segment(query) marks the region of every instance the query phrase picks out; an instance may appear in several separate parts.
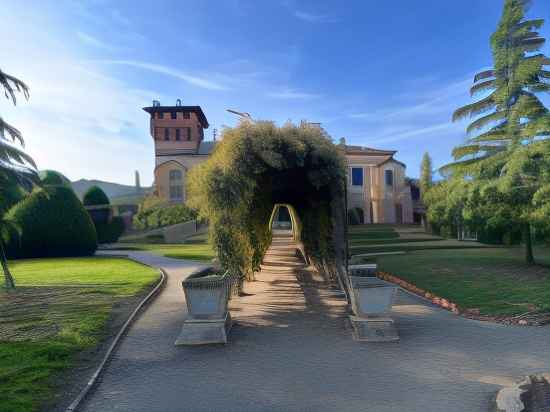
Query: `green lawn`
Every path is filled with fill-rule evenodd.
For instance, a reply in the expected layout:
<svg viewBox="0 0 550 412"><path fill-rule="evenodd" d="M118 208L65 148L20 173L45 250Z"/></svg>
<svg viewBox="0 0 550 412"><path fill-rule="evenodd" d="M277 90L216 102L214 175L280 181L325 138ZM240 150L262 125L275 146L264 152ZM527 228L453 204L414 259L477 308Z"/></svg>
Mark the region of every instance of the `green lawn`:
<svg viewBox="0 0 550 412"><path fill-rule="evenodd" d="M210 261L216 256L214 251L208 241L208 235L205 233L201 233L188 238L185 242L181 244L147 243L143 242L131 243L122 243L122 242L115 246L118 250L136 250L147 251L171 258L204 261Z"/></svg>
<svg viewBox="0 0 550 412"><path fill-rule="evenodd" d="M0 412L24 412L37 410L51 401L56 389L53 378L58 377L61 372L74 365L78 353L95 346L104 336L105 327L115 305L141 292L145 292L159 277L158 271L125 259L91 257L87 258L58 258L14 261L10 263L18 288L13 292L0 291Z"/></svg>
<svg viewBox="0 0 550 412"><path fill-rule="evenodd" d="M435 294L453 301L463 308L479 309L482 314L493 315L511 315L523 313L533 310L550 311L550 252L546 249L537 249L536 256L539 265L531 266L524 265L523 248L485 248L483 249L441 250L429 250L415 251L402 255L380 256L376 258L380 270L388 272Z"/></svg>

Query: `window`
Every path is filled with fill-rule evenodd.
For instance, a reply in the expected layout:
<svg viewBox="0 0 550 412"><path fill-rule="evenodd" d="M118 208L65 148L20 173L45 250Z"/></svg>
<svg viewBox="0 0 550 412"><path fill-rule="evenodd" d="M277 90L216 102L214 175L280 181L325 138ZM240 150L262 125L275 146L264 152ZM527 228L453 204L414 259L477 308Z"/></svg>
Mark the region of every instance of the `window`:
<svg viewBox="0 0 550 412"><path fill-rule="evenodd" d="M176 134L175 139L176 141L180 141L181 140L180 135L181 129L177 128L179 129L176 129Z"/></svg>
<svg viewBox="0 0 550 412"><path fill-rule="evenodd" d="M393 186L393 171L391 170L386 170L385 173L385 182L387 186Z"/></svg>
<svg viewBox="0 0 550 412"><path fill-rule="evenodd" d="M158 119L163 119L164 117L164 113L162 112L158 112Z"/></svg>
<svg viewBox="0 0 550 412"><path fill-rule="evenodd" d="M354 167L353 169L352 167L352 186L363 186L363 168Z"/></svg>
<svg viewBox="0 0 550 412"><path fill-rule="evenodd" d="M177 112L171 112L171 119L175 120L176 118L177 120Z"/></svg>
<svg viewBox="0 0 550 412"><path fill-rule="evenodd" d="M191 129L192 128L188 127L186 129L187 136L185 137L187 137L187 141L191 141Z"/></svg>
<svg viewBox="0 0 550 412"><path fill-rule="evenodd" d="M164 131L164 139L165 141L169 141L170 139L170 132L168 128L165 128Z"/></svg>
<svg viewBox="0 0 550 412"><path fill-rule="evenodd" d="M169 175L169 180L170 200L183 200L183 175L181 170L170 170Z"/></svg>
<svg viewBox="0 0 550 412"><path fill-rule="evenodd" d="M186 119L190 119L190 113L188 112L183 112L182 115L183 113L183 118Z"/></svg>

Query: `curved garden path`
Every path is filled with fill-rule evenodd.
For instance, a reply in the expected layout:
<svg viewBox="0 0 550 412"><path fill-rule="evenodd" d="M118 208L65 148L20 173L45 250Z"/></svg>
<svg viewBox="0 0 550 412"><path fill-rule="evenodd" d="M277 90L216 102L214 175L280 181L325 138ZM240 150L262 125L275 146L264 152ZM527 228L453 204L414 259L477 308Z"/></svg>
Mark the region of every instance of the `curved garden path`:
<svg viewBox="0 0 550 412"><path fill-rule="evenodd" d="M82 409L88 411L174 412L179 411L419 411L473 412L486 410L495 391L519 376L550 369L550 328L505 326L468 320L431 306L401 291L393 312L401 338L399 343L358 343L353 341L345 317L345 305L336 292L318 286L304 273L299 283L294 275L258 274L258 281L247 285L248 296L236 299L231 303L233 319L238 323L230 333L230 344L204 347L174 347L174 342L179 333L185 311L180 281L202 265L140 253L130 253L131 257L165 269L168 274L168 283L163 291L130 329L97 386Z"/></svg>

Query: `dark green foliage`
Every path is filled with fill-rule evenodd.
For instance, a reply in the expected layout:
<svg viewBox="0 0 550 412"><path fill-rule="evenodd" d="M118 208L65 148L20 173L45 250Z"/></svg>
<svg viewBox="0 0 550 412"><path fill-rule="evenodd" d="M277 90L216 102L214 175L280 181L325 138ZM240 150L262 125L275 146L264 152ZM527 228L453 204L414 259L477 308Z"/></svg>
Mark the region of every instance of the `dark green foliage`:
<svg viewBox="0 0 550 412"><path fill-rule="evenodd" d="M91 186L86 192L83 197L83 204L86 206L95 206L106 205L110 204L109 198L101 188L97 186Z"/></svg>
<svg viewBox="0 0 550 412"><path fill-rule="evenodd" d="M60 186L71 187L71 183L69 179L59 172L52 170L44 170L39 172L39 177L41 186Z"/></svg>
<svg viewBox="0 0 550 412"><path fill-rule="evenodd" d="M357 209L353 208L353 209L348 210L348 224L351 225L358 225L361 223L360 220L359 213L358 215Z"/></svg>
<svg viewBox="0 0 550 412"><path fill-rule="evenodd" d="M184 204L167 204L156 196L149 196L140 204L138 212L134 217L133 222L135 228L140 230L153 229L161 227L190 221L196 218L196 212L194 211Z"/></svg>
<svg viewBox="0 0 550 412"><path fill-rule="evenodd" d="M189 177L190 205L199 210L199 216L209 220L211 239L222 266L234 273L243 273L251 280L254 271L258 268L264 253L270 242L269 219L275 204L290 204L295 208L301 222L301 239L309 255L322 260L333 260L335 255L334 236L336 225L340 227L344 224L342 199L345 170L343 158L334 145L320 130L306 125L299 127L289 125L279 128L270 122L243 122L237 128L225 130L223 138L208 161L191 170Z"/></svg>
<svg viewBox="0 0 550 412"><path fill-rule="evenodd" d="M529 264L534 261L531 248L530 235L532 223L543 215L548 220L547 211L539 209L542 204L537 204L538 194L545 190L546 181L541 178L549 168L548 155L550 151L550 112L539 98L539 93L550 92L546 67L550 65L550 59L538 52L546 42L537 31L544 25L544 20L524 20L528 0L505 0L503 13L497 29L491 38L493 57L493 69L482 72L475 76L471 94L485 93L483 99L459 109L453 114L453 121L468 117L476 119L467 127L467 133L472 134L465 144L454 149L455 162L444 168L456 177L464 177L470 187L468 191L469 202L476 197L483 205L472 207L464 204L465 219L486 221L485 227L490 229L505 225L523 229L526 248L526 259Z"/></svg>
<svg viewBox="0 0 550 412"><path fill-rule="evenodd" d="M15 204L23 199L25 192L14 177L7 175L0 175L0 217L10 208Z"/></svg>
<svg viewBox="0 0 550 412"><path fill-rule="evenodd" d="M72 190L61 186L53 186L40 189L36 189L26 198L11 209L8 213L6 219L18 229L18 233L12 235L9 246L9 256L23 258L53 256L79 256L92 255L97 247L97 236L92 220Z"/></svg>
<svg viewBox="0 0 550 412"><path fill-rule="evenodd" d="M108 243L113 243L117 242L119 238L125 230L125 226L123 218L119 216L114 216L110 222L104 223L95 223L95 227L96 229L98 242L99 244Z"/></svg>

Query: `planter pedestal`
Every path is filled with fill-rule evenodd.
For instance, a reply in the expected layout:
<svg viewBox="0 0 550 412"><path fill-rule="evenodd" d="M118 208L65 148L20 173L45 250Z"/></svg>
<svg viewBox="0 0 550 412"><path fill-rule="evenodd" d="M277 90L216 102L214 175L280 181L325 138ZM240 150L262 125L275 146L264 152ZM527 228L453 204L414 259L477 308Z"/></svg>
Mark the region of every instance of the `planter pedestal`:
<svg viewBox="0 0 550 412"><path fill-rule="evenodd" d="M232 326L232 320L229 312L227 312L225 319L199 320L201 319L185 319L180 335L176 340L175 345L198 345L220 343L227 343L229 332Z"/></svg>
<svg viewBox="0 0 550 412"><path fill-rule="evenodd" d="M350 319L352 326L352 335L354 340L368 342L384 342L399 341L399 337L393 319L389 318L364 318L351 315Z"/></svg>

